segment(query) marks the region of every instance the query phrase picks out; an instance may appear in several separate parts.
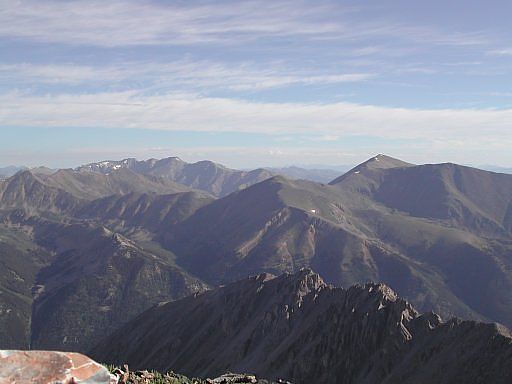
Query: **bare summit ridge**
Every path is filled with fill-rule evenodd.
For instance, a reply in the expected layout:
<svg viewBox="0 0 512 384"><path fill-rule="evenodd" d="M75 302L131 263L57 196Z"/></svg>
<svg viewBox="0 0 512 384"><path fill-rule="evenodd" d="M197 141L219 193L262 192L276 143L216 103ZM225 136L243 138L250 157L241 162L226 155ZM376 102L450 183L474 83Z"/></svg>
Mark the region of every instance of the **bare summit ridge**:
<svg viewBox="0 0 512 384"><path fill-rule="evenodd" d="M226 370L249 372L270 378L282 377L295 383L450 383L471 382L477 376L484 382L508 383L512 376L512 367L508 363L512 357L512 341L507 332L495 325L453 319L445 323L434 313L420 314L406 301L397 296L393 290L384 284L369 283L344 289L326 284L319 275L308 269L302 269L296 273L273 277L267 274L259 275L177 301L154 307L126 325L95 348L91 353L97 360L115 363L126 362L135 368L144 367L165 371L170 369L187 375L206 376L216 375Z"/></svg>

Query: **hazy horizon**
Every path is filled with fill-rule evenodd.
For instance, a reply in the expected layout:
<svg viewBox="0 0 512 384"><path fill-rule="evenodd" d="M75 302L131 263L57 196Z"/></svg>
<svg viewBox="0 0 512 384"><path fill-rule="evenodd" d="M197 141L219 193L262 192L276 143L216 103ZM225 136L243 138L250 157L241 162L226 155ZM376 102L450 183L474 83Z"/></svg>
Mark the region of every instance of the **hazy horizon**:
<svg viewBox="0 0 512 384"><path fill-rule="evenodd" d="M134 158L138 161L144 161L152 159L161 159L171 157L176 157L188 163L192 163L202 161L211 161L229 168L243 170L251 170L259 168L276 168L274 169L296 167L304 169L315 170L323 170L345 172L354 167L372 158L379 154L374 154L355 163L339 164L334 164L296 163L267 165L257 164L253 166L246 167L233 164L225 163L206 158L186 158L170 154L172 155L157 158L151 157L142 157L130 156L115 158L104 158L67 165L51 165L42 163L28 164L0 164L0 169L4 169L10 167L21 168L25 167L31 169L41 167L46 167L52 169L73 169L91 163L99 163L105 161L120 161L129 158ZM512 173L512 167L504 166L493 164L458 164L461 165L496 172ZM383 154L409 163L408 159L398 158L389 154ZM413 164L437 164L433 162L418 163L410 162ZM448 162L439 162L443 164Z"/></svg>

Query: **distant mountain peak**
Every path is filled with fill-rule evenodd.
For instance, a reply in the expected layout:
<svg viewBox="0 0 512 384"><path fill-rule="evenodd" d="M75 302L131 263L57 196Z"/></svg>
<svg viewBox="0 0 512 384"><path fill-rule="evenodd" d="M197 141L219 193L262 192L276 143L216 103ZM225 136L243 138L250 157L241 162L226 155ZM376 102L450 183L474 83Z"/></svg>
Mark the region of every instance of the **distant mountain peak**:
<svg viewBox="0 0 512 384"><path fill-rule="evenodd" d="M117 161L108 160L84 165L76 168L75 171L86 172L99 173L107 175L124 171L130 171L148 177L153 177L178 183L188 187L204 191L217 196L224 196L236 191L257 183L270 177L272 173L263 169L254 170L250 172L227 168L223 165L208 160L204 160L193 163L188 163L182 160L178 157L168 157L161 159L151 159L139 161L133 158L129 158Z"/></svg>
<svg viewBox="0 0 512 384"><path fill-rule="evenodd" d="M175 162L184 163L186 162L179 157L177 156L170 156L170 157L159 159L152 158L147 161L150 161L155 163L160 162Z"/></svg>
<svg viewBox="0 0 512 384"><path fill-rule="evenodd" d="M328 183L332 185L339 183L348 177L354 175L359 175L378 170L383 170L397 168L401 168L412 167L415 165L383 154L378 154L373 157L358 165L339 177Z"/></svg>
<svg viewBox="0 0 512 384"><path fill-rule="evenodd" d="M354 168L354 170L363 168L370 169L384 169L395 168L415 166L413 164L382 154L377 154L377 155L367 160Z"/></svg>

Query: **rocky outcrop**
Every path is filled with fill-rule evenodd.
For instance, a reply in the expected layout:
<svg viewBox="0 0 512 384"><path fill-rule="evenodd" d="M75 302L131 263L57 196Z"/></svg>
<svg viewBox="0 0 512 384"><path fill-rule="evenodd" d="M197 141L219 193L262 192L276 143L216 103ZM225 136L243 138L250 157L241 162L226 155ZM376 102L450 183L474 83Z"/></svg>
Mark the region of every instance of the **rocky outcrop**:
<svg viewBox="0 0 512 384"><path fill-rule="evenodd" d="M11 350L0 350L0 384L143 384L271 384L292 384L285 380L270 381L258 378L254 375L227 373L212 379L203 379L191 378L171 372L162 374L145 370L131 372L126 364L121 368L113 368L111 372L104 366L79 353L54 351L33 351Z"/></svg>
<svg viewBox="0 0 512 384"><path fill-rule="evenodd" d="M433 313L420 315L409 303L398 297L387 285L370 283L345 289L332 287L310 270L304 269L295 274L276 277L264 274L174 302L157 306L138 317L94 349L92 354L97 360L115 363L126 362L137 368L150 368L164 372L170 369L192 376L212 377L228 370L235 372L249 372L272 379L280 377L296 383L454 383L509 383L512 377L512 340L507 330L499 326L455 319L445 322Z"/></svg>
<svg viewBox="0 0 512 384"><path fill-rule="evenodd" d="M117 377L110 374L106 368L87 357L78 353L49 351L0 351L0 383L7 383L26 384L31 383L44 384L51 383L74 384L80 383L85 384L113 384L117 383Z"/></svg>

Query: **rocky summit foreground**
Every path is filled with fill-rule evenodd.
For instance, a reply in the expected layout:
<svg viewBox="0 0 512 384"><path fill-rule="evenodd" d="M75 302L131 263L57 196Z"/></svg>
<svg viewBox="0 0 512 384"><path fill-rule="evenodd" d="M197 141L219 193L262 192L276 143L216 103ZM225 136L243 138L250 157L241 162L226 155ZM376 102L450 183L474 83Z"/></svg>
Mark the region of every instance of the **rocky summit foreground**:
<svg viewBox="0 0 512 384"><path fill-rule="evenodd" d="M280 377L295 383L335 383L339 384L376 383L434 383L445 384L468 383L512 383L512 339L508 330L498 325L452 319L444 323L435 313L419 314L409 303L398 297L387 285L370 283L345 289L332 287L310 270L306 269L292 275L286 274L276 278L267 273L183 299L154 307L136 318L91 351L92 356L103 362L126 363L137 369L154 369L164 372L170 369L190 376L211 377L227 371L248 372L271 379Z"/></svg>
<svg viewBox="0 0 512 384"><path fill-rule="evenodd" d="M126 364L121 368L113 368L111 373L103 366L81 354L70 352L46 351L30 351L0 350L0 384L143 384L241 384L245 383L258 384L292 384L283 380L271 381L260 379L253 375L227 373L213 379L204 379L190 378L171 372L162 374L145 370L139 371L130 371Z"/></svg>
<svg viewBox="0 0 512 384"><path fill-rule="evenodd" d="M9 384L13 383L20 384L44 384L51 383L74 384L80 383L87 384L114 384L118 382L117 377L110 374L106 368L87 357L78 353L49 351L0 351L0 384Z"/></svg>

